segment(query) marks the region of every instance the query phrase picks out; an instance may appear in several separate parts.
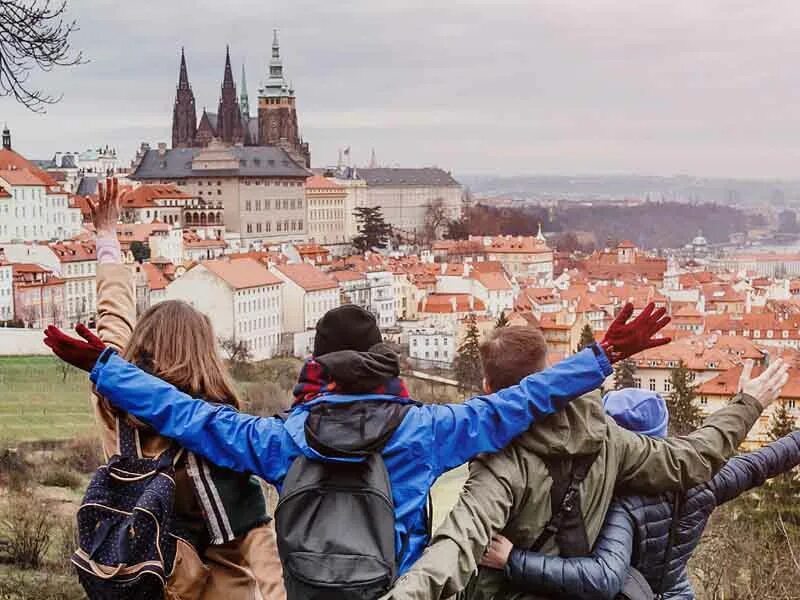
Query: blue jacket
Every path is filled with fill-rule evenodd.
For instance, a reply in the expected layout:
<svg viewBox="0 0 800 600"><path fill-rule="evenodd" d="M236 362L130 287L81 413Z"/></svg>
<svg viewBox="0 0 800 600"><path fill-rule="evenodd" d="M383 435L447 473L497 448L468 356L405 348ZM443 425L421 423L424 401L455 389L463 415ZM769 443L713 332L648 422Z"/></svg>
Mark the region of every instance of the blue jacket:
<svg viewBox="0 0 800 600"><path fill-rule="evenodd" d="M754 452L737 456L729 460L713 479L678 496L673 493L650 497L632 496L616 500L609 509L603 528L590 557L565 559L517 549L512 550L506 569L507 575L518 587L563 597L591 600L598 599L613 599L621 590L627 568L631 565L641 572L655 593L661 593L664 599L679 600L693 600L695 596L688 579L687 564L700 539L710 517L716 507L778 475L786 472L800 464L800 432L794 432ZM675 520L675 540L669 553L669 534Z"/></svg>
<svg viewBox="0 0 800 600"><path fill-rule="evenodd" d="M383 448L382 455L388 471L393 492L396 519L395 532L399 574L403 573L418 559L428 542L426 504L430 488L441 474L466 462L480 453L498 451L535 422L563 408L569 401L600 386L612 370L604 351L594 345L546 370L529 376L520 384L493 394L473 398L461 404L411 406ZM186 448L221 466L255 474L280 488L291 464L301 453L311 459L335 461L345 459L321 455L307 444L304 429L309 410L319 403L344 404L366 401L409 403L408 399L379 395L345 395L325 394L311 402L295 407L286 419L256 417L240 413L228 406L210 404L190 397L164 381L150 375L107 350L101 356L90 375L98 393L117 407L144 421L162 435L173 438Z"/></svg>

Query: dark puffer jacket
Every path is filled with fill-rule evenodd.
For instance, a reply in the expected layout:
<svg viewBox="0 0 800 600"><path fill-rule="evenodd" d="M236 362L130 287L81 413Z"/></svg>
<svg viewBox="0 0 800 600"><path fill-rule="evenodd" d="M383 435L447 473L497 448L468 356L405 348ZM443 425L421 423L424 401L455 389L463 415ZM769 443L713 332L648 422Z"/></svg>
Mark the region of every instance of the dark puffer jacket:
<svg viewBox="0 0 800 600"><path fill-rule="evenodd" d="M687 562L698 544L710 516L716 507L763 483L771 478L786 472L800 464L800 431L788 435L754 452L734 457L707 483L699 485L682 495L673 493L650 497L630 496L617 499L608 512L605 523L591 556L567 559L545 555L520 549L513 549L506 568L507 577L520 589L561 597L585 599L612 599L621 591L627 567L631 565L642 573L655 593L666 599L691 600L695 597L687 576ZM669 542L673 521L676 517L675 536L671 549Z"/></svg>

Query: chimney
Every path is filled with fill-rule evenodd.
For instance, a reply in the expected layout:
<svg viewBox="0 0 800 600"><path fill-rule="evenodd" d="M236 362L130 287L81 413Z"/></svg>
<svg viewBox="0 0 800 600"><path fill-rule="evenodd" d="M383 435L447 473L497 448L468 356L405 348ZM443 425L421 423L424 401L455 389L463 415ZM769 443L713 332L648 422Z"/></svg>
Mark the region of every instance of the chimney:
<svg viewBox="0 0 800 600"><path fill-rule="evenodd" d="M471 293L468 297L470 311L473 311L475 307L474 304L474 297Z"/></svg>
<svg viewBox="0 0 800 600"><path fill-rule="evenodd" d="M159 142L157 148L158 146L158 155L161 157L165 156L167 149L167 144L163 142Z"/></svg>
<svg viewBox="0 0 800 600"><path fill-rule="evenodd" d="M457 301L455 297L451 295L450 302L452 309L452 311L453 313L457 312Z"/></svg>

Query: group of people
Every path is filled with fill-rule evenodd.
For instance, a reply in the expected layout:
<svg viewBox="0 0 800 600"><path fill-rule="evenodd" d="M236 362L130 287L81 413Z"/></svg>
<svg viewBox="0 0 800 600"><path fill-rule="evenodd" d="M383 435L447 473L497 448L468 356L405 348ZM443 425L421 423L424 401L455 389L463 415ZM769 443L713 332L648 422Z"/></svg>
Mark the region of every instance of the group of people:
<svg viewBox="0 0 800 600"><path fill-rule="evenodd" d="M91 206L97 241L97 337L80 325L77 339L48 327L45 342L61 359L90 373L94 388L93 398L106 456L119 453L117 418L122 416L139 428L143 455L156 456L174 442L184 449L176 469L172 527L179 540L175 564L166 586L167 597L176 599L425 598L613 598L692 597L685 566L711 512L719 504L800 463L800 439L793 434L754 453L730 459L764 409L777 398L788 377L786 365L777 359L757 378L746 365L737 397L689 436L667 438L668 412L660 396L639 390L619 390L601 399L598 391L617 361L670 340L654 336L670 321L663 310L649 306L632 321L633 306L624 307L602 341L550 367L542 332L532 327L497 328L481 345L485 394L457 404L421 405L411 398L401 378L398 357L383 341L373 315L350 304L329 311L317 324L313 353L301 370L290 411L269 419L240 413L237 392L218 353L211 321L184 302L166 301L149 308L136 322L132 275L121 259L117 237L118 193L116 180L108 180ZM469 477L455 507L432 536L428 494L441 473L470 462ZM281 497L274 523L268 513L258 477L276 486Z"/></svg>

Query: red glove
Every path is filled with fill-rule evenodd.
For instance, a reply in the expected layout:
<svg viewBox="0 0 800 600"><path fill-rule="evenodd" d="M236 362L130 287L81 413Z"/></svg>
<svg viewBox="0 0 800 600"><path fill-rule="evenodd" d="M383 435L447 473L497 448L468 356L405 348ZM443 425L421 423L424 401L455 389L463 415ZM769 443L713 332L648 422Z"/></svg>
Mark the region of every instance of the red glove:
<svg viewBox="0 0 800 600"><path fill-rule="evenodd" d="M48 326L45 332L44 344L48 346L60 359L86 372L91 372L99 357L107 346L83 324L77 324L76 331L83 340L70 337L54 326Z"/></svg>
<svg viewBox="0 0 800 600"><path fill-rule="evenodd" d="M653 339L653 336L670 322L671 318L665 315L667 310L663 308L655 309L654 303L648 304L639 316L631 322L627 322L634 310L633 304L627 303L620 312L606 333L600 345L604 348L612 363L618 362L646 349L663 345L671 342L671 338L663 338Z"/></svg>

